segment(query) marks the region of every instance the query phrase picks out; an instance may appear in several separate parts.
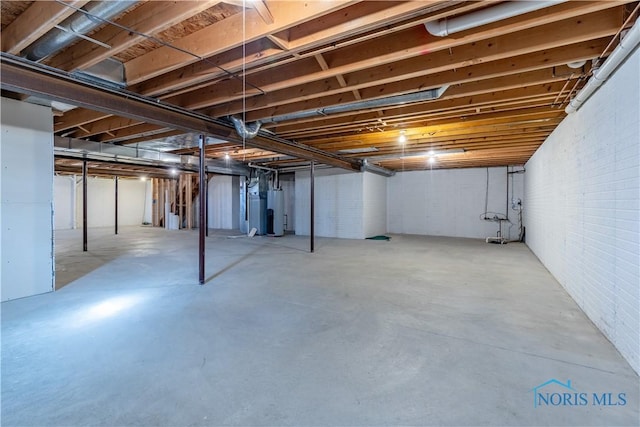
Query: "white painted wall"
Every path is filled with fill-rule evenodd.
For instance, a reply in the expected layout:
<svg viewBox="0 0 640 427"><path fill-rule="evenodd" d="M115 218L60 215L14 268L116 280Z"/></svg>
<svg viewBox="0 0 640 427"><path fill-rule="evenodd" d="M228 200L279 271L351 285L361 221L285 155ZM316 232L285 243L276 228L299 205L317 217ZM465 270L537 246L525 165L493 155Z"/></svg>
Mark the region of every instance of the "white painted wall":
<svg viewBox="0 0 640 427"><path fill-rule="evenodd" d="M295 231L295 178L294 174L289 174L280 176L280 186L283 190L285 223L285 231Z"/></svg>
<svg viewBox="0 0 640 427"><path fill-rule="evenodd" d="M314 187L315 193L315 236L360 239L364 238L363 217L363 181L362 174L335 169L316 170ZM295 178L295 219L296 235L310 235L310 184L309 171L298 171Z"/></svg>
<svg viewBox="0 0 640 427"><path fill-rule="evenodd" d="M485 200L488 200L487 211L503 215L507 214L513 224L503 223L503 236L510 239L517 239L519 234L518 214L511 207L512 196L522 199L522 174L507 175L507 167L499 168L478 168L401 172L387 179L387 228L390 233L428 235L474 238L483 238L496 235L499 228L498 223L481 219L485 209ZM509 194L507 194L507 179L509 179ZM487 175L488 177L488 199L487 196Z"/></svg>
<svg viewBox="0 0 640 427"><path fill-rule="evenodd" d="M371 237L379 235L384 235L387 231L387 178L368 172L362 173L363 183L363 232L365 237Z"/></svg>
<svg viewBox="0 0 640 427"><path fill-rule="evenodd" d="M71 229L75 228L76 196L76 185L75 183L76 177L72 176L54 176L54 226L55 230Z"/></svg>
<svg viewBox="0 0 640 427"><path fill-rule="evenodd" d="M209 178L208 195L208 227L211 229L238 229L239 225L240 211L239 213L240 203L239 177L235 176L220 175L216 175Z"/></svg>
<svg viewBox="0 0 640 427"><path fill-rule="evenodd" d="M137 179L129 179L119 178L119 185L118 222L119 226L140 225L144 222L151 222L151 181L144 182ZM77 184L74 183L74 178L69 176L55 176L54 181L54 209L55 229L72 229L74 225L74 214L77 228L82 226L82 182L81 175L76 176ZM89 176L87 181L88 213L88 227L106 227L115 225L115 179L97 178ZM74 206L74 190L75 192L75 210Z"/></svg>
<svg viewBox="0 0 640 427"><path fill-rule="evenodd" d="M1 300L4 301L52 291L54 287L53 229L53 117L50 108L25 103L5 98L1 98L0 153L0 230L1 266L0 281Z"/></svg>
<svg viewBox="0 0 640 427"><path fill-rule="evenodd" d="M607 336L636 371L640 373L640 238L640 156L640 51L636 51L623 66L587 101L579 111L569 116L562 122L528 162L525 177L525 209L526 243L601 331Z"/></svg>

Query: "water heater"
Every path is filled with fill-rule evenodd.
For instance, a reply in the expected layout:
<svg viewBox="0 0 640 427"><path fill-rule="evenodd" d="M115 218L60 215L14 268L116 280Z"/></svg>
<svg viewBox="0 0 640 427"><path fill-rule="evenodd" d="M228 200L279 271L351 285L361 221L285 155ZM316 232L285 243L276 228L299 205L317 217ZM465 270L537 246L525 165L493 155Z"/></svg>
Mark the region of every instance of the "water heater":
<svg viewBox="0 0 640 427"><path fill-rule="evenodd" d="M276 189L274 190L269 190L267 200L267 233L276 236L284 236L284 193L282 189Z"/></svg>

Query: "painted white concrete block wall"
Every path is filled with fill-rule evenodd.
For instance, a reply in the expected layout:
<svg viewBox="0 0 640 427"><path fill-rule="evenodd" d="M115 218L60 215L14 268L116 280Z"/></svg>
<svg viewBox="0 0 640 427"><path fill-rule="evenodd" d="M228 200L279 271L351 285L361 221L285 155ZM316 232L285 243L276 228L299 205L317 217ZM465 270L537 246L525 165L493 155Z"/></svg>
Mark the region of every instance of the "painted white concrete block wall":
<svg viewBox="0 0 640 427"><path fill-rule="evenodd" d="M337 169L323 169L316 170L314 187L315 191L315 236L360 239L364 238L363 215L363 174L350 172ZM298 171L295 176L295 219L296 235L310 235L310 180L308 171Z"/></svg>
<svg viewBox="0 0 640 427"><path fill-rule="evenodd" d="M579 111L567 117L556 129L528 162L525 177L525 209L526 243L601 331L607 336L636 371L640 373L640 201L640 78L640 51L636 51L621 67L583 106Z"/></svg>
<svg viewBox="0 0 640 427"><path fill-rule="evenodd" d="M362 174L363 182L363 229L364 237L372 237L378 235L384 235L387 231L387 178L373 173L366 172Z"/></svg>
<svg viewBox="0 0 640 427"><path fill-rule="evenodd" d="M2 97L0 106L2 110L0 132L0 230L1 265L0 282L1 300L3 301L52 291L54 286L53 229L53 116L50 108L24 103Z"/></svg>
<svg viewBox="0 0 640 427"><path fill-rule="evenodd" d="M233 176L215 175L209 179L208 196L208 227L212 229L238 229L240 215L239 211L240 203L239 177Z"/></svg>
<svg viewBox="0 0 640 427"><path fill-rule="evenodd" d="M480 168L401 172L387 179L387 228L389 233L428 235L475 238L483 238L496 235L499 228L498 223L481 219L481 215L485 212L485 199L487 211L502 215L508 214L513 224L503 223L503 236L513 240L519 237L518 213L511 208L511 196L522 199L522 175L516 174L508 178L506 166L500 168ZM511 188L507 194L507 179Z"/></svg>

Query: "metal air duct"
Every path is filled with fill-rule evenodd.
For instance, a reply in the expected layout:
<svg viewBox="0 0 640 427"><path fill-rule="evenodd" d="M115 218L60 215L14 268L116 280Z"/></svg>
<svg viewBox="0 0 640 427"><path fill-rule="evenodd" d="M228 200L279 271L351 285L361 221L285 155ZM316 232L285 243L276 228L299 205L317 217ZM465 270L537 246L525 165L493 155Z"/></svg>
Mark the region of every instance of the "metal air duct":
<svg viewBox="0 0 640 427"><path fill-rule="evenodd" d="M433 35L443 37L458 32L506 19L562 3L567 0L562 0L558 1L513 1L499 4L492 7L449 19L445 18L437 21L431 21L424 24L428 32Z"/></svg>
<svg viewBox="0 0 640 427"><path fill-rule="evenodd" d="M59 26L69 31L64 31L57 29L53 29L43 36L22 52L23 56L32 61L39 61L64 48L77 38L76 34L84 35L103 23L102 19L108 19L117 15L125 11L137 3L137 1L103 1L89 3L84 9L88 13L77 12L62 22Z"/></svg>
<svg viewBox="0 0 640 427"><path fill-rule="evenodd" d="M375 108L386 107L437 99L441 97L448 87L448 84L439 88L426 90L407 94L354 102L319 109L309 110L262 119L262 123L275 123L285 121L311 117L321 115L323 116L359 110L363 110Z"/></svg>
<svg viewBox="0 0 640 427"><path fill-rule="evenodd" d="M246 123L241 119L235 116L231 116L229 117L233 124L239 136L246 139L251 139L255 137L259 132L262 123L259 121L252 122L250 123Z"/></svg>

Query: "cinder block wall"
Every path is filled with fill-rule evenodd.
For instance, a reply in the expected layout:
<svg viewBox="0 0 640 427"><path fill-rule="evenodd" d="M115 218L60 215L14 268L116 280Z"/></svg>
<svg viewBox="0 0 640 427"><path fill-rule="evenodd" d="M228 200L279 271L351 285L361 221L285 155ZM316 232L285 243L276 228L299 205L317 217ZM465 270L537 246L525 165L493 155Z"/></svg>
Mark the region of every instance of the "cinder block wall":
<svg viewBox="0 0 640 427"><path fill-rule="evenodd" d="M639 229L640 219L640 157L640 51L636 51L613 76L575 113L566 118L526 164L525 185L527 244L600 330L606 335L636 371L640 373L640 269L639 265L640 253Z"/></svg>
<svg viewBox="0 0 640 427"><path fill-rule="evenodd" d="M511 223L503 222L503 237L517 240L519 233L518 212L513 210L511 204L511 198L522 198L522 174L508 175L506 166L499 168L479 168L402 172L388 179L387 229L391 233L427 235L473 238L483 238L496 235L499 228L498 223L480 219L485 210L485 199L487 211L502 215L508 215ZM507 195L507 179L510 187Z"/></svg>

